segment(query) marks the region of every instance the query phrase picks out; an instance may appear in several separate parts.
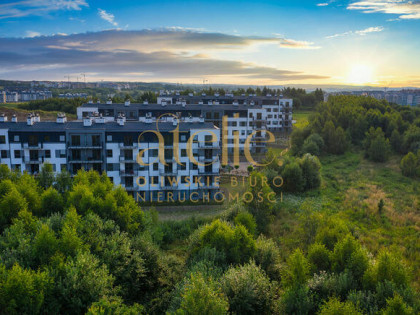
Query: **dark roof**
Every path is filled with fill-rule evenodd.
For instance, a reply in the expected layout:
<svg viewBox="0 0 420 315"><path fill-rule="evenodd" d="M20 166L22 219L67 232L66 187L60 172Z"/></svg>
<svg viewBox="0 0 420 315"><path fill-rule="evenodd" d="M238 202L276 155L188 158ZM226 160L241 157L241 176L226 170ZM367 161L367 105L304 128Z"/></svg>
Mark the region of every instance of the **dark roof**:
<svg viewBox="0 0 420 315"><path fill-rule="evenodd" d="M170 104L163 106L160 104L152 104L132 103L128 106L125 106L124 103L113 103L113 104L95 103L91 104L87 103L80 107L97 107L101 109L117 109L126 110L132 108L139 110L156 110L160 109L168 111L175 111L202 110L246 110L252 108L263 108L259 105L247 105L239 104L241 105L225 104L212 105L204 104L187 104L183 106L179 104Z"/></svg>
<svg viewBox="0 0 420 315"><path fill-rule="evenodd" d="M15 132L64 132L67 130L102 130L110 132L133 132L151 130L156 130L157 128L156 123L132 122L127 122L121 127L117 122L97 123L93 122L91 126L84 126L83 121L71 121L63 124L52 122L40 122L29 125L25 122L19 122L15 123L11 122L0 122L0 129L8 129ZM187 131L191 129L217 129L212 123L202 122L181 122L179 125L179 131ZM170 131L174 129L172 122L159 122L159 131Z"/></svg>

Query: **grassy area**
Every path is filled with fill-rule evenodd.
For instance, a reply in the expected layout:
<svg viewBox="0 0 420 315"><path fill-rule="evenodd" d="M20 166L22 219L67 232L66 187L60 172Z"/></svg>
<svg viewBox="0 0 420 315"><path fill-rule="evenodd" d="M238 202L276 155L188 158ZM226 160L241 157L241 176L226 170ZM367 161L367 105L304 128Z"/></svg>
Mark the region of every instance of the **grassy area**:
<svg viewBox="0 0 420 315"><path fill-rule="evenodd" d="M294 111L293 112L293 119L296 120L296 124L294 124L294 127L301 128L302 128L308 125L309 123L309 116L313 113L312 111L304 110L296 110Z"/></svg>
<svg viewBox="0 0 420 315"><path fill-rule="evenodd" d="M320 190L298 195L284 195L282 210L271 227L271 236L276 237L283 248L286 255L296 244L296 233L302 233L303 224L302 217L304 213L318 213L326 217L337 217L347 222L353 232L371 253L376 254L384 248L400 253L411 269L414 283L420 284L420 211L420 186L418 180L403 177L398 167L400 158L394 157L384 164L370 162L365 159L361 151L353 151L341 156L327 156L321 157L323 182ZM381 211L379 205L381 198L384 202L384 206Z"/></svg>

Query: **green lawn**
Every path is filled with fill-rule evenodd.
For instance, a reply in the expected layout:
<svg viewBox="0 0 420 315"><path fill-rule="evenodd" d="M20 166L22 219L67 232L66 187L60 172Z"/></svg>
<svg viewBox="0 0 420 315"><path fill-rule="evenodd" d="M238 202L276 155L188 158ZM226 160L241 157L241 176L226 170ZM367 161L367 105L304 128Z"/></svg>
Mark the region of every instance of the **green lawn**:
<svg viewBox="0 0 420 315"><path fill-rule="evenodd" d="M301 128L302 128L308 125L309 123L309 117L313 112L314 111L302 110L296 110L294 111L293 112L293 119L296 120L296 124L294 124L294 127Z"/></svg>

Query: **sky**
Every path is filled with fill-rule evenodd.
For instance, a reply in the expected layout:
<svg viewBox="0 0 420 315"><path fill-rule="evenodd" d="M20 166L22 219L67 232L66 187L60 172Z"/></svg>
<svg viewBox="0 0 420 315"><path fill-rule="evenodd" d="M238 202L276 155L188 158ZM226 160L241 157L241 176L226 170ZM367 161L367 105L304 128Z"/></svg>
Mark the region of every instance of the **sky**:
<svg viewBox="0 0 420 315"><path fill-rule="evenodd" d="M66 81L70 75L71 80L167 82L188 84L217 83L255 85L317 84L322 85L365 85L391 87L420 87L420 1L388 0L342 1L338 0L300 1L219 1L77 0L0 0L0 79L23 80L51 80Z"/></svg>

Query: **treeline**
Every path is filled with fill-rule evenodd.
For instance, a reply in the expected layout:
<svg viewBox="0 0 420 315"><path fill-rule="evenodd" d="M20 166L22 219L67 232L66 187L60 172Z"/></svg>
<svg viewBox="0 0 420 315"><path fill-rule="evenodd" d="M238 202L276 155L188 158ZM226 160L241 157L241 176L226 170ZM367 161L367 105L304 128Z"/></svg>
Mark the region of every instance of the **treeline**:
<svg viewBox="0 0 420 315"><path fill-rule="evenodd" d="M195 219L179 222L159 222L155 211L143 212L131 197L120 187L114 187L105 174L81 171L73 178L64 172L55 176L50 165L46 163L37 178L12 172L2 164L0 168L0 310L6 314L60 314L64 313L85 314L352 314L416 314L419 310L418 299L410 284L410 274L398 256L384 250L375 258L363 248L349 227L342 221L312 213L303 225L312 227L299 230L296 241L300 246L290 255L285 254L277 242L264 236L273 217L282 211L281 203L255 200L249 204L239 203L233 204L216 220ZM248 188L251 193L266 196L272 192L272 187L261 184ZM269 172L274 172L277 164L274 160ZM291 161L302 166L305 161ZM253 176L265 176L254 171Z"/></svg>
<svg viewBox="0 0 420 315"><path fill-rule="evenodd" d="M309 125L303 129L296 129L291 136L291 150L293 155L300 155L307 153L318 155L324 152L332 154L343 154L353 145L361 147L364 151L367 158L375 162L386 162L391 154L407 155L402 159L401 166L403 174L409 176L420 176L420 163L419 159L420 153L420 109L416 109L405 106L391 105L387 102L368 97L354 96L331 96L327 102L320 103L311 117Z"/></svg>

